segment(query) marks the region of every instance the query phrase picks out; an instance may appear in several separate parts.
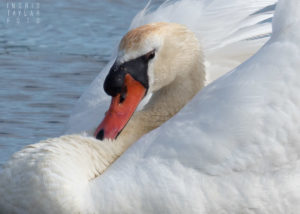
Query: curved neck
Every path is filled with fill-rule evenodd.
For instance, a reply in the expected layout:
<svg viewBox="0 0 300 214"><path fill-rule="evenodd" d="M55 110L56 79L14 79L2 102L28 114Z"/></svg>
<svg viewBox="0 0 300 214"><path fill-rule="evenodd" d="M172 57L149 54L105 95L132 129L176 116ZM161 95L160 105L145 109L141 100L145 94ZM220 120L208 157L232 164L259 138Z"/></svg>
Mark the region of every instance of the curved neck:
<svg viewBox="0 0 300 214"><path fill-rule="evenodd" d="M204 76L205 78L204 69L202 63L195 63L190 72L185 72L185 75L178 75L172 83L164 87L158 91L154 93L149 102L144 108L143 110L134 113L134 114L126 126L121 133L117 140L118 143L122 144L122 147L126 149L144 135L154 129L158 127L172 117L189 102L200 89L204 87Z"/></svg>

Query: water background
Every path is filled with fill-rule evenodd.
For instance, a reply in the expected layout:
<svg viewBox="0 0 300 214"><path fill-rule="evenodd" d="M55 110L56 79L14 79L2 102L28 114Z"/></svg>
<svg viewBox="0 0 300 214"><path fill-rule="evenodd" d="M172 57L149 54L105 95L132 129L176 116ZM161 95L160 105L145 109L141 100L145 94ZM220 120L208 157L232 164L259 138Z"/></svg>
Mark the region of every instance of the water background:
<svg viewBox="0 0 300 214"><path fill-rule="evenodd" d="M127 30L133 17L147 4L147 0L102 0L94 1L64 0L22 1L22 5L18 5L18 2L0 0L0 165L4 163L12 154L28 144L34 143L46 138L60 136L63 132L69 116L76 101L108 61L114 48L122 36ZM152 1L154 7L160 4L163 0ZM13 16L14 2L16 12ZM26 8L25 2L29 3ZM21 11L20 16L17 11Z"/></svg>

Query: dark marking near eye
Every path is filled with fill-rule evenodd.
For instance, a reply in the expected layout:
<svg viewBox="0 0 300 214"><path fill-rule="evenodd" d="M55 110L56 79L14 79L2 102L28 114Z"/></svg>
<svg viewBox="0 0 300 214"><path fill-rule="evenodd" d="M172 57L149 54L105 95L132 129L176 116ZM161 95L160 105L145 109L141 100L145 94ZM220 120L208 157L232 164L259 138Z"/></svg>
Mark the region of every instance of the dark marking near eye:
<svg viewBox="0 0 300 214"><path fill-rule="evenodd" d="M135 59L119 64L115 62L105 80L104 85L104 89L107 94L114 97L118 94L121 94L120 99L120 103L122 103L126 97L126 93L123 93L124 89L124 82L125 76L126 74L130 74L135 80L139 82L147 89L149 88L148 73L148 62L155 57L155 50L152 50L146 54Z"/></svg>
<svg viewBox="0 0 300 214"><path fill-rule="evenodd" d="M146 60L148 60L148 61L154 58L155 56L155 50L153 50L149 52L145 55Z"/></svg>

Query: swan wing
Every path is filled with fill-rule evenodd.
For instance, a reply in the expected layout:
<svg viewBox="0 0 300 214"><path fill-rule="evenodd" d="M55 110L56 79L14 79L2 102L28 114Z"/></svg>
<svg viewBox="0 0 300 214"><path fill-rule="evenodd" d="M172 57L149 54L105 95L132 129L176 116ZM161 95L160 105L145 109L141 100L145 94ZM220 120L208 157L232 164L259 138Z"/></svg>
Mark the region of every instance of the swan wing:
<svg viewBox="0 0 300 214"><path fill-rule="evenodd" d="M300 164L299 160L300 148L300 83L299 62L300 50L300 16L296 9L300 7L300 3L296 0L282 0L278 6L277 13L273 25L274 33L268 43L252 57L233 71L227 74L205 88L178 114L159 128L143 137L123 154L103 175L94 181L92 185L100 191L95 191L93 197L97 200L98 210L111 213L117 213L120 209L124 213L297 213L300 208Z"/></svg>

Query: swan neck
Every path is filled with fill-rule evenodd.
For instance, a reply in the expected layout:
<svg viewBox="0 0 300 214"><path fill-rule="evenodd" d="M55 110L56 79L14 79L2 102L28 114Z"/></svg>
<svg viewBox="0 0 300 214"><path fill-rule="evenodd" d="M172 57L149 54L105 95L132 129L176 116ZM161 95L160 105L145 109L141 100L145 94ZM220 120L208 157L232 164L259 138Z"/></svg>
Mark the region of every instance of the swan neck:
<svg viewBox="0 0 300 214"><path fill-rule="evenodd" d="M131 119L126 126L119 136L117 141L123 144L124 147L127 148L133 143L147 133L158 127L175 115L179 111L189 102L200 89L204 87L204 69L202 64L197 64L193 67L196 71L189 72L188 76L178 75L172 83L164 87L153 94L148 104L141 111L135 112Z"/></svg>

